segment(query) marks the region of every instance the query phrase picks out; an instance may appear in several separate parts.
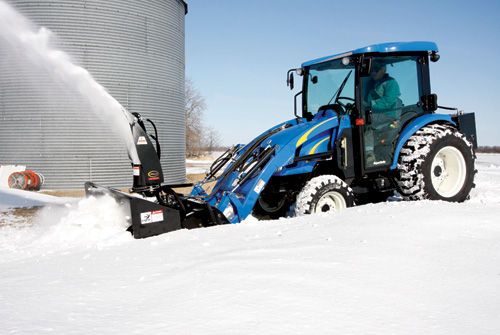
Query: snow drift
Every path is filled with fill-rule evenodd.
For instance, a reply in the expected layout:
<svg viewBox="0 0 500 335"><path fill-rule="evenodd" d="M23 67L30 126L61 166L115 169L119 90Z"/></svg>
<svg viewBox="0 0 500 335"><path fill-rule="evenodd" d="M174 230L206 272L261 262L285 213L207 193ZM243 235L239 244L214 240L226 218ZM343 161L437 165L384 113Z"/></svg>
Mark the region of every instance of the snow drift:
<svg viewBox="0 0 500 335"><path fill-rule="evenodd" d="M393 202L351 208L335 216L311 216L273 221L247 220L242 224L187 231L183 230L143 240L136 240L118 230L120 222L111 221L112 228L104 226L110 204L96 199L75 205L63 216L24 228L5 227L1 229L0 326L4 332L32 334L49 333L80 334L96 333L247 334L314 334L337 333L359 334L378 333L401 334L497 334L500 329L500 226L497 221L500 210L500 155L480 155L477 166L479 170L471 200L461 204L425 201L419 202ZM110 228L106 237L99 236L98 232Z"/></svg>

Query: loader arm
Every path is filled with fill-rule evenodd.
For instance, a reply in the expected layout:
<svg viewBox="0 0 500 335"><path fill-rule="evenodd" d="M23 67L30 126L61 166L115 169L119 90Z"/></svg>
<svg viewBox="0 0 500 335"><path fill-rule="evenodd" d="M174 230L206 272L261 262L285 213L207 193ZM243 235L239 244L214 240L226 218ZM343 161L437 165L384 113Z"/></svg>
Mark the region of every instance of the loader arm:
<svg viewBox="0 0 500 335"><path fill-rule="evenodd" d="M221 175L211 193L204 198L206 202L223 213L227 220L231 223L239 223L250 215L262 191L269 182L272 176L295 164L297 156L303 153L309 153L313 147L317 147L320 142L324 141L323 134L327 133L334 137L339 125L338 117L334 112L326 113L311 122L303 122L291 121L266 132L247 145ZM307 171L303 170L300 172L311 172L315 164L310 164ZM200 188L198 184L194 189L195 194L199 194L196 190Z"/></svg>

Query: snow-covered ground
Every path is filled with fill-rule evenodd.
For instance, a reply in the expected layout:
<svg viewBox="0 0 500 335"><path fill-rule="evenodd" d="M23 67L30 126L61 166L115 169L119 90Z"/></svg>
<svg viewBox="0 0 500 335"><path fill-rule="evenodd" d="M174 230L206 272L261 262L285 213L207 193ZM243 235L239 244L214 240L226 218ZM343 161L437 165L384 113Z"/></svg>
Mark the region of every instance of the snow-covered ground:
<svg viewBox="0 0 500 335"><path fill-rule="evenodd" d="M187 231L183 230L143 240L135 240L122 229L122 212L110 199L86 199L76 204L43 210L34 225L11 225L0 228L0 328L2 333L42 334L46 333L63 334L326 334L500 334L500 155L479 155L477 166L479 171L470 201L462 204L439 202L395 202L355 207L334 216L314 216L261 222L251 219L242 224Z"/></svg>
<svg viewBox="0 0 500 335"><path fill-rule="evenodd" d="M51 204L58 204L63 205L67 203L72 201L72 199L65 198L61 198L57 197L34 192L24 191L25 190L12 189L0 187L0 210L4 210L10 208L23 207L40 206Z"/></svg>
<svg viewBox="0 0 500 335"><path fill-rule="evenodd" d="M186 159L186 174L203 174L207 172L214 161L216 159L222 155L225 151L215 151L211 152L208 152L200 158L196 158Z"/></svg>
<svg viewBox="0 0 500 335"><path fill-rule="evenodd" d="M205 173L209 169L215 158L213 159L187 159L186 162L186 173L189 174L201 174Z"/></svg>

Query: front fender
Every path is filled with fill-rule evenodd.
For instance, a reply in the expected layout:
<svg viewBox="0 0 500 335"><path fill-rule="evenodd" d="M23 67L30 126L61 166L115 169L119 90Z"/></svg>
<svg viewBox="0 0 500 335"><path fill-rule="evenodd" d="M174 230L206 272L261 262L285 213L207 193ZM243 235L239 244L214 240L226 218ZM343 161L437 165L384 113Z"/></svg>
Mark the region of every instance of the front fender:
<svg viewBox="0 0 500 335"><path fill-rule="evenodd" d="M451 115L445 114L427 114L416 118L412 121L403 129L399 138L394 152L393 161L390 169L393 170L397 168L399 156L401 149L411 136L415 134L418 130L429 124L434 123L448 123L456 126L456 123L452 120Z"/></svg>

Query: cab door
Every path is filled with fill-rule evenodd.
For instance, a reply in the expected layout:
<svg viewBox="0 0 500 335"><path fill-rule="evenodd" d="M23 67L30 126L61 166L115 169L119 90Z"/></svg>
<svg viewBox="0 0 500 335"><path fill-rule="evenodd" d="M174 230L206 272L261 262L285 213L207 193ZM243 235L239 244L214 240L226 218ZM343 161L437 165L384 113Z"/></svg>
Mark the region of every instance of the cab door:
<svg viewBox="0 0 500 335"><path fill-rule="evenodd" d="M372 58L370 75L360 78L360 99L361 115L365 122L362 132L362 147L364 159L364 171L374 171L386 169L392 164L394 149L401 130L407 121L424 113L419 102L423 93L422 82L421 60L426 58L422 56L389 55L391 56L376 57Z"/></svg>

